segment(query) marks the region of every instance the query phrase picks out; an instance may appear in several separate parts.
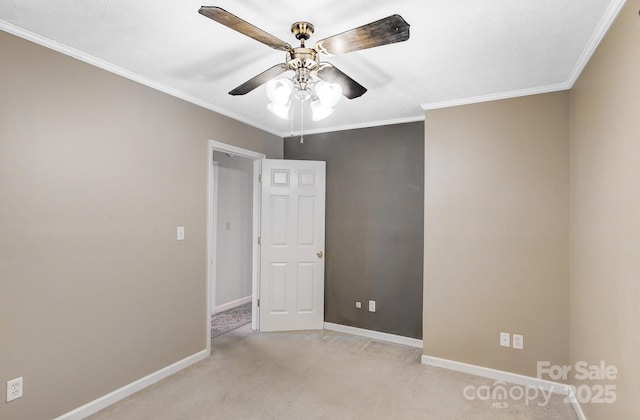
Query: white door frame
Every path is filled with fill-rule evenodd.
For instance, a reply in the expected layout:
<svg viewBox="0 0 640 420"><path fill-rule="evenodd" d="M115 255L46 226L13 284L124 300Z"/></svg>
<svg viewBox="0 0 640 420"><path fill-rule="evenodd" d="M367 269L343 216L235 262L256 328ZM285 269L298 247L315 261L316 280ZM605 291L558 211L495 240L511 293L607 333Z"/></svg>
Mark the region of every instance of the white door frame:
<svg viewBox="0 0 640 420"><path fill-rule="evenodd" d="M209 315L211 316L212 312L215 307L216 297L217 273L216 266L217 268L217 233L218 235L217 223L218 215L217 206L215 202L218 198L219 170L218 162L212 160L211 175L210 179L211 183L211 187L209 189L211 192L211 207L210 214L211 222L210 233L212 240L210 244L210 249L208 254L209 258L209 262L208 264L211 268L208 278L208 283L210 284L209 297Z"/></svg>
<svg viewBox="0 0 640 420"><path fill-rule="evenodd" d="M207 302L206 320L207 350L210 351L211 341L211 310L214 302L211 302L211 292L215 275L215 257L212 257L212 253L216 248L216 237L214 217L213 170L213 152L217 151L231 154L253 160L253 212L252 281L252 329L259 330L259 320L257 307L260 254L260 250L257 241L260 230L260 197L261 191L259 181L259 177L262 159L266 158L265 154L209 139L207 156L208 164L207 197L207 278L206 290Z"/></svg>

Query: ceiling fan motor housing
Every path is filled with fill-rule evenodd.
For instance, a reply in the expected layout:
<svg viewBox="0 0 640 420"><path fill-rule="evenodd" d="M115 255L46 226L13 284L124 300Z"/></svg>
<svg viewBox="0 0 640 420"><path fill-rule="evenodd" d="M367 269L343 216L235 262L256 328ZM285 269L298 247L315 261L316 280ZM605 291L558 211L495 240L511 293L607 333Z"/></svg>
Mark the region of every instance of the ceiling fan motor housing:
<svg viewBox="0 0 640 420"><path fill-rule="evenodd" d="M308 22L300 21L292 24L291 31L294 35L301 43L300 47L291 49L287 52L286 63L286 68L295 72L294 82L300 91L305 91L309 82L311 81L311 72L317 71L319 64L317 57L317 50L310 48L306 48L304 42L309 39L314 30L314 26Z"/></svg>
<svg viewBox="0 0 640 420"><path fill-rule="evenodd" d="M297 87L301 90L305 90L311 77L311 73L318 70L319 66L319 62L317 58L317 53L314 49L301 47L299 48L294 48L287 52L286 65L287 70L292 70L295 74L294 80L298 85Z"/></svg>

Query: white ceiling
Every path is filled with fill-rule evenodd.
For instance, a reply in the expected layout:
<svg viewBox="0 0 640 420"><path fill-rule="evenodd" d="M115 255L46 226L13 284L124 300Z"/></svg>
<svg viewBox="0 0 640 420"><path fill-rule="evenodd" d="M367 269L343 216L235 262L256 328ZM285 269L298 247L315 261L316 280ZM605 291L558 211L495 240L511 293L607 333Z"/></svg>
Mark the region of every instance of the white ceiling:
<svg viewBox="0 0 640 420"><path fill-rule="evenodd" d="M325 58L368 89L366 94L354 100L343 99L329 118L318 123L305 118L304 131L308 133L423 119L425 109L566 89L570 88L623 4L624 0L403 0L388 1L356 0L299 1L286 0L217 0L203 5L219 6L291 44L297 44L289 28L294 21L305 20L314 24L315 32L308 44L334 34L398 13L410 24L410 39L406 42ZM0 28L58 50L278 135L285 136L291 132L291 121L283 121L266 110L267 99L263 86L244 96L231 97L227 92L255 75L284 60L283 54L198 14L198 10L205 0L46 0L1 0L0 5ZM300 111L296 107L294 114L294 132L300 130Z"/></svg>

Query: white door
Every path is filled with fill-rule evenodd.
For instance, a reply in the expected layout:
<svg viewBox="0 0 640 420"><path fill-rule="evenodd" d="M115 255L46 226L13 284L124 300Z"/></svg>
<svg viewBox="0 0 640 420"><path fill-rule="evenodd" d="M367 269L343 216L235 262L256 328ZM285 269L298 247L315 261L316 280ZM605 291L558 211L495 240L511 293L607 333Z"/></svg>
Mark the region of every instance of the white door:
<svg viewBox="0 0 640 420"><path fill-rule="evenodd" d="M262 163L261 256L260 291L260 331L322 329L324 321L324 247L325 213L325 162L264 159Z"/></svg>

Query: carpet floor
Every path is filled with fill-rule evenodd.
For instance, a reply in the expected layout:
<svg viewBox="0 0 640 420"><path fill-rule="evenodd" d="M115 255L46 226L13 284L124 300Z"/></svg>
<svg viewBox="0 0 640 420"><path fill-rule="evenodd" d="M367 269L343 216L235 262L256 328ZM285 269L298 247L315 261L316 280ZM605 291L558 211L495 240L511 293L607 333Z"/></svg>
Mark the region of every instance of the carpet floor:
<svg viewBox="0 0 640 420"><path fill-rule="evenodd" d="M571 404L564 402L564 397L555 394L546 399L525 400L517 394L503 400L487 400L479 390L493 388L496 382L488 379L420 364L421 350L414 348L326 330L314 331L263 333L252 331L249 324L213 339L211 356L95 414L92 419L375 419L461 419L537 419L577 419Z"/></svg>
<svg viewBox="0 0 640 420"><path fill-rule="evenodd" d="M211 338L214 338L220 335L238 328L251 322L252 312L251 313L252 303L250 302L234 308L211 316Z"/></svg>

